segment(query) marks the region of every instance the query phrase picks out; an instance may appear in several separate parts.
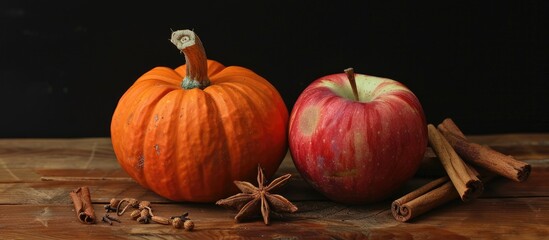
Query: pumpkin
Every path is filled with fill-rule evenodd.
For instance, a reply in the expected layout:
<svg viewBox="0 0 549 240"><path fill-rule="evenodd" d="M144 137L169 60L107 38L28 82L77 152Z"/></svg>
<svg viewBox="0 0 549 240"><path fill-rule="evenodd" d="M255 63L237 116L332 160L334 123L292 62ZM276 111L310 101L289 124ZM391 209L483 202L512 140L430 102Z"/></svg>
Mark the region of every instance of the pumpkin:
<svg viewBox="0 0 549 240"><path fill-rule="evenodd" d="M243 67L235 66L226 67L216 61L207 59L202 43L196 34L189 30L180 30L172 33L172 42L184 53L186 64L174 69L166 67L156 67L142 75L121 97L112 117L111 128L112 145L118 161L122 168L139 184L166 198L176 201L201 202L212 202L236 193L237 189L233 183L234 180L252 181L256 176L258 164L264 169L266 176L273 176L287 152L287 137L288 111L278 91L268 81L252 71Z"/></svg>

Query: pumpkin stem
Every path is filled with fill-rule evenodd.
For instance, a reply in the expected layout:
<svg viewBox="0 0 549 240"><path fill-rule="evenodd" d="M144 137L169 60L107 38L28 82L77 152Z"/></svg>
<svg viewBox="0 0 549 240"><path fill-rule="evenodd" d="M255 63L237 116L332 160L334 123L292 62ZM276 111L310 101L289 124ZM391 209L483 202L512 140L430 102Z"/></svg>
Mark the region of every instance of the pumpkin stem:
<svg viewBox="0 0 549 240"><path fill-rule="evenodd" d="M207 74L207 57L202 43L197 35L192 30L180 30L172 32L171 42L184 54L186 63L186 76L181 84L182 88L187 89L199 88L203 89L210 85L210 80Z"/></svg>
<svg viewBox="0 0 549 240"><path fill-rule="evenodd" d="M360 101L359 98L358 91L356 83L354 69L352 68L348 68L343 71L347 74L347 76L349 81L356 101Z"/></svg>

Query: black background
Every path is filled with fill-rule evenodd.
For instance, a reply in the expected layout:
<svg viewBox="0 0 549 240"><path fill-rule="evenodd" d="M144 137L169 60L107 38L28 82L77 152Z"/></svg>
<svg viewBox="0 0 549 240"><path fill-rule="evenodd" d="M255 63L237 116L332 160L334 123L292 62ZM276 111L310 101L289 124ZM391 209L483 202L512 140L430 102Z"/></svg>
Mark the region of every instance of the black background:
<svg viewBox="0 0 549 240"><path fill-rule="evenodd" d="M227 65L238 65L251 69L271 82L280 92L290 110L301 91L312 81L324 75L340 72L347 67L354 67L356 72L395 79L406 85L420 98L429 123L439 123L444 117L452 117L466 134L480 134L526 132L549 132L549 1L361 1L353 4L342 1L253 1L246 2L174 1L127 2L107 1L9 1L0 1L0 137L94 137L109 136L110 119L120 97L139 76L155 66L175 67L184 63L184 58L168 40L171 30L194 29L204 43L208 57Z"/></svg>

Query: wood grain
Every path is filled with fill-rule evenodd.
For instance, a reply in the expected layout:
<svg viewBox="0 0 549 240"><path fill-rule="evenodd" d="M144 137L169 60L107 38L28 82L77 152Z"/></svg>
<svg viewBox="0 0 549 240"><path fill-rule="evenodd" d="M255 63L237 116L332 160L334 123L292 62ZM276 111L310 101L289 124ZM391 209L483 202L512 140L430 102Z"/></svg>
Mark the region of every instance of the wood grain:
<svg viewBox="0 0 549 240"><path fill-rule="evenodd" d="M299 212L274 218L271 226L266 226L260 221L253 221L237 224L232 220L236 212L210 204L200 204L173 202L163 198L135 183L119 166L108 138L62 139L0 139L0 238L5 239L91 239L156 239L161 238L200 239L263 239L267 238L286 239L490 239L498 238L513 239L538 239L549 236L549 175L549 134L507 134L484 136L467 136L472 141L486 145L532 164L531 176L525 183L518 183L502 178L497 178L486 184L483 196L470 203L453 201L421 216L409 223L401 223L393 219L389 207L392 200L432 179L426 175L418 175L408 182L389 199L375 204L351 206L331 202L315 190L300 177L288 153L274 177L289 173L293 174L291 180L280 192L298 206ZM79 186L90 186L92 201L99 217L103 215L103 206L112 198L132 197L152 202L156 215L169 216L189 212L196 226L195 231L189 232L158 224L142 225L130 220L128 215L122 216L122 223L83 225L76 220L68 193Z"/></svg>
<svg viewBox="0 0 549 240"><path fill-rule="evenodd" d="M293 238L338 239L377 237L385 239L390 238L439 239L443 237L454 239L489 238L496 236L504 238L514 238L519 237L530 238L543 237L549 235L549 200L545 198L528 198L524 199L478 199L470 204L464 204L456 200L434 212L428 213L416 219L411 223L402 223L394 221L389 210L380 205L352 207L331 203L321 202L312 204L304 203L297 203L299 208L305 210L283 219L274 219L270 226L266 226L260 221L254 221L237 224L232 220L235 212L206 204L153 204L155 213L160 216L177 215L184 211L190 213L190 217L195 223L195 231L189 232L158 224L139 224L125 215L120 217L123 223L87 225L80 224L74 217L73 209L68 205L0 205L2 233L6 238L27 236L40 232L42 237L70 239L75 237L112 238L148 237L155 238L175 234L195 239L204 237L217 239L225 237L251 238L255 237L280 238ZM501 211L512 212L521 212L521 215L502 215ZM102 205L96 204L93 208L101 209Z"/></svg>

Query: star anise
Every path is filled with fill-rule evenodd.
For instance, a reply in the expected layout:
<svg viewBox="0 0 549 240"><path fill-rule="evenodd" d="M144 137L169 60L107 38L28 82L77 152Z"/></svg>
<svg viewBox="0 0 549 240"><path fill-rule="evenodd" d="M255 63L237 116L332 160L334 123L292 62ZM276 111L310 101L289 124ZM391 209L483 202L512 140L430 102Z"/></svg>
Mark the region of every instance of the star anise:
<svg viewBox="0 0 549 240"><path fill-rule="evenodd" d="M258 177L257 175L258 188L248 182L240 181L234 181L234 184L243 192L218 201L215 204L239 210L238 214L234 218L238 222L257 216L260 211L265 224L269 225L269 215L271 210L275 212L287 212L292 213L298 210L298 208L281 195L269 193L271 191L284 185L290 178L292 174L287 174L274 179L271 183L266 186L264 186L266 180L262 168L258 165Z"/></svg>

